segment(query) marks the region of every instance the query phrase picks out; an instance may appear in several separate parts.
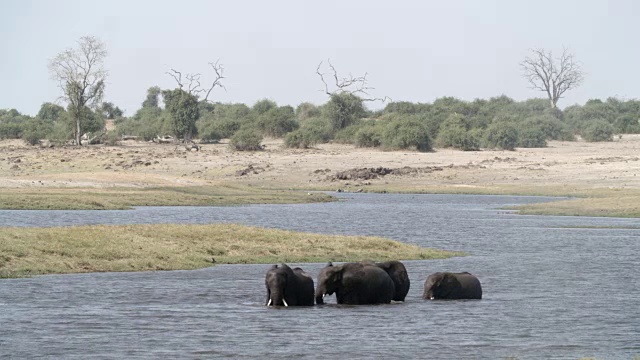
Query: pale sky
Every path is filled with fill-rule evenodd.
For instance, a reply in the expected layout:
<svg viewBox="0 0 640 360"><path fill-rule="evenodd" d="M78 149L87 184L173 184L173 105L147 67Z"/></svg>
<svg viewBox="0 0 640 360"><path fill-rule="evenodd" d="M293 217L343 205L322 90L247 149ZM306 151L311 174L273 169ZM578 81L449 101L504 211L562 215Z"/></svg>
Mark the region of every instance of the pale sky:
<svg viewBox="0 0 640 360"><path fill-rule="evenodd" d="M43 102L55 102L61 93L48 73L47 61L65 49L74 46L81 36L93 35L105 42L109 53L105 66L109 73L105 98L123 109L129 117L139 108L149 87L174 88L176 82L164 72L172 67L183 72L202 73L204 83L213 75L207 63L218 59L225 69L227 91L215 89L210 97L213 101L252 103L267 97L282 105L295 106L304 101L321 104L328 100L315 70L320 61L330 59L340 74L362 75L367 72L372 95L390 97L395 101L430 102L439 97L452 96L467 100L505 94L517 100L545 96L540 92L531 89L521 75L520 63L531 48L543 48L560 52L563 46L569 48L581 63L586 74L583 86L567 93L560 103L561 107L595 98L617 97L631 99L640 97L640 48L637 44L640 31L640 2L631 0L611 1L418 1L302 1L194 1L137 1L61 1L0 0L0 108L13 108L34 116ZM375 104L369 108L379 108L384 105Z"/></svg>

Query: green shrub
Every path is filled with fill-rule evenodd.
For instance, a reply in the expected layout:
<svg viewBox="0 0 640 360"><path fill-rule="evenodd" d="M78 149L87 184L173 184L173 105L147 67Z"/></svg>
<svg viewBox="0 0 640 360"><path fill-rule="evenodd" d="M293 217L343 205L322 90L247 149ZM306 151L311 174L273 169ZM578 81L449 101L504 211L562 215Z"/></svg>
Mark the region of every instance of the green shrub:
<svg viewBox="0 0 640 360"><path fill-rule="evenodd" d="M301 128L286 135L284 146L292 148L307 148L320 143L328 143L331 139L332 133L332 129L331 125L327 119L320 117L308 119Z"/></svg>
<svg viewBox="0 0 640 360"><path fill-rule="evenodd" d="M441 130L436 141L438 146L446 148L453 148L468 151L476 151L480 149L481 138L478 129L471 130L467 130L463 127L459 126L449 126Z"/></svg>
<svg viewBox="0 0 640 360"><path fill-rule="evenodd" d="M239 129L230 139L229 145L231 149L239 151L255 151L262 150L261 143L263 139L260 130L252 127L247 126Z"/></svg>
<svg viewBox="0 0 640 360"><path fill-rule="evenodd" d="M262 131L264 135L277 138L283 137L287 133L299 128L299 124L296 120L293 108L289 106L282 106L284 107L273 108L258 116L256 124Z"/></svg>
<svg viewBox="0 0 640 360"><path fill-rule="evenodd" d="M103 137L103 143L108 146L115 146L120 144L121 136L115 131L108 131Z"/></svg>
<svg viewBox="0 0 640 360"><path fill-rule="evenodd" d="M357 123L347 127L336 132L333 138L333 142L344 144L355 144L356 133L363 127L362 123Z"/></svg>
<svg viewBox="0 0 640 360"><path fill-rule="evenodd" d="M352 124L366 115L366 111L364 107L362 99L357 96L350 93L341 93L339 94L332 94L329 101L323 106L323 115L330 123L332 132L335 132Z"/></svg>
<svg viewBox="0 0 640 360"><path fill-rule="evenodd" d="M27 121L25 125L24 130L22 137L25 142L31 145L37 145L41 139L46 139L50 135L53 130L53 122L49 121L40 120L39 118L35 118Z"/></svg>
<svg viewBox="0 0 640 360"><path fill-rule="evenodd" d="M638 114L626 114L618 117L614 122L615 132L622 134L633 134L640 133L640 125L639 121L640 115Z"/></svg>
<svg viewBox="0 0 640 360"><path fill-rule="evenodd" d="M303 122L310 118L317 117L321 115L321 111L319 107L311 103L307 102L302 102L296 109L295 114L299 122Z"/></svg>
<svg viewBox="0 0 640 360"><path fill-rule="evenodd" d="M575 137L567 124L566 124L554 117L549 115L541 115L528 118L526 120L522 125L523 128L527 128L531 127L540 129L544 134L546 139L568 141L575 141Z"/></svg>
<svg viewBox="0 0 640 360"><path fill-rule="evenodd" d="M518 142L518 133L515 127L512 123L505 120L493 123L486 129L485 140L488 148L497 148L507 150L514 150Z"/></svg>
<svg viewBox="0 0 640 360"><path fill-rule="evenodd" d="M16 123L0 123L0 139L17 139L21 138L23 130L23 125Z"/></svg>
<svg viewBox="0 0 640 360"><path fill-rule="evenodd" d="M605 120L593 120L588 122L582 132L582 137L587 141L591 142L612 141L613 137L614 129L610 123Z"/></svg>
<svg viewBox="0 0 640 360"><path fill-rule="evenodd" d="M525 148L539 148L547 146L546 137L545 133L540 128L533 126L526 126L521 128L518 132L518 142L517 146Z"/></svg>
<svg viewBox="0 0 640 360"><path fill-rule="evenodd" d="M268 99L263 99L258 101L253 105L253 106L251 110L258 115L260 115L272 109L277 108L277 104L275 101Z"/></svg>
<svg viewBox="0 0 640 360"><path fill-rule="evenodd" d="M431 140L427 128L421 123L414 119L409 118L407 119L396 119L384 125L384 128L382 132L381 142L382 146L388 149L402 149L415 148L416 150L424 152L432 150Z"/></svg>
<svg viewBox="0 0 640 360"><path fill-rule="evenodd" d="M377 147L381 146L382 130L384 129L380 126L368 126L360 128L355 134L354 137L354 144L358 147Z"/></svg>

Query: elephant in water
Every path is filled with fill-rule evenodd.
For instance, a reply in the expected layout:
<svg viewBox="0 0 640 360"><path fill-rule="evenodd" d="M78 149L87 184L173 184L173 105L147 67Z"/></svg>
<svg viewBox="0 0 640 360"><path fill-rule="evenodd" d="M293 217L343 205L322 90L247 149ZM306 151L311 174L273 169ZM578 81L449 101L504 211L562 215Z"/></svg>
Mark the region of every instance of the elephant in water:
<svg viewBox="0 0 640 360"><path fill-rule="evenodd" d="M267 272L265 278L265 283L267 291L266 306L310 306L314 305L314 283L312 278L299 267L293 269L284 263L279 266L274 264Z"/></svg>
<svg viewBox="0 0 640 360"><path fill-rule="evenodd" d="M367 260L362 262L364 264L374 265L384 270L391 278L394 284L395 290L394 297L393 295L392 300L397 301L404 301L410 287L410 282L407 271L404 265L399 261L390 261L379 263L372 262Z"/></svg>
<svg viewBox="0 0 640 360"><path fill-rule="evenodd" d="M442 272L430 274L425 282L424 289L423 298L431 300L438 299L482 299L482 290L480 282L477 277L467 272L458 273Z"/></svg>
<svg viewBox="0 0 640 360"><path fill-rule="evenodd" d="M336 294L337 303L354 305L365 304L377 304L390 303L395 293L395 289L393 281L389 275L379 267L361 263L347 263L335 266L330 262L326 267L321 270L318 276L318 282L315 296L317 304L324 304L323 298L327 295Z"/></svg>

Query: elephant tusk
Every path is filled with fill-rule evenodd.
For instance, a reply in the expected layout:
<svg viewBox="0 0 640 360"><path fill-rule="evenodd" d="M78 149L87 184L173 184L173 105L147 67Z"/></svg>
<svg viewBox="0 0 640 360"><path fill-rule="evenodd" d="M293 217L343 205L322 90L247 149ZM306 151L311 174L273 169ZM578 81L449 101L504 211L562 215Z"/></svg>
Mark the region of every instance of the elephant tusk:
<svg viewBox="0 0 640 360"><path fill-rule="evenodd" d="M430 300L434 300L434 297L432 296L431 295Z"/></svg>
<svg viewBox="0 0 640 360"><path fill-rule="evenodd" d="M268 307L271 305L272 301L272 299L269 299L267 306Z"/></svg>
<svg viewBox="0 0 640 360"><path fill-rule="evenodd" d="M323 294L322 297L323 301L324 299L326 295L327 294Z"/></svg>
<svg viewBox="0 0 640 360"><path fill-rule="evenodd" d="M283 299L284 304L287 308L289 306L284 298Z"/></svg>

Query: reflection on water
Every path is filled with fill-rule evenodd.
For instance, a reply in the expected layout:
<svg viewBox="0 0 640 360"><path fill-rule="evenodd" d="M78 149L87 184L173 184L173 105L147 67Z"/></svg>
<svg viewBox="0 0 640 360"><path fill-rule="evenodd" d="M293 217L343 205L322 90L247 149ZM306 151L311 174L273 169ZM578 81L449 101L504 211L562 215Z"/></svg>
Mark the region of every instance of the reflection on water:
<svg viewBox="0 0 640 360"><path fill-rule="evenodd" d="M640 227L640 221L633 219L519 216L498 209L507 205L549 200L529 197L347 194L344 202L324 204L194 208L142 208L132 211L0 211L0 226L56 226L88 223L175 222L197 223L230 222L326 233L379 235L425 246L470 252L472 256L442 260L405 262L413 285L405 303L373 306L336 306L276 309L264 307L264 274L269 265L225 265L194 271L60 275L0 281L0 357L29 358L178 358L256 358L260 357L305 358L502 358L510 356L521 358L630 358L640 354L639 313L640 283L636 279L640 229L574 228L588 226ZM423 301L420 297L427 274L437 271L471 271L482 280L484 299L479 301ZM315 276L323 264L297 264Z"/></svg>

